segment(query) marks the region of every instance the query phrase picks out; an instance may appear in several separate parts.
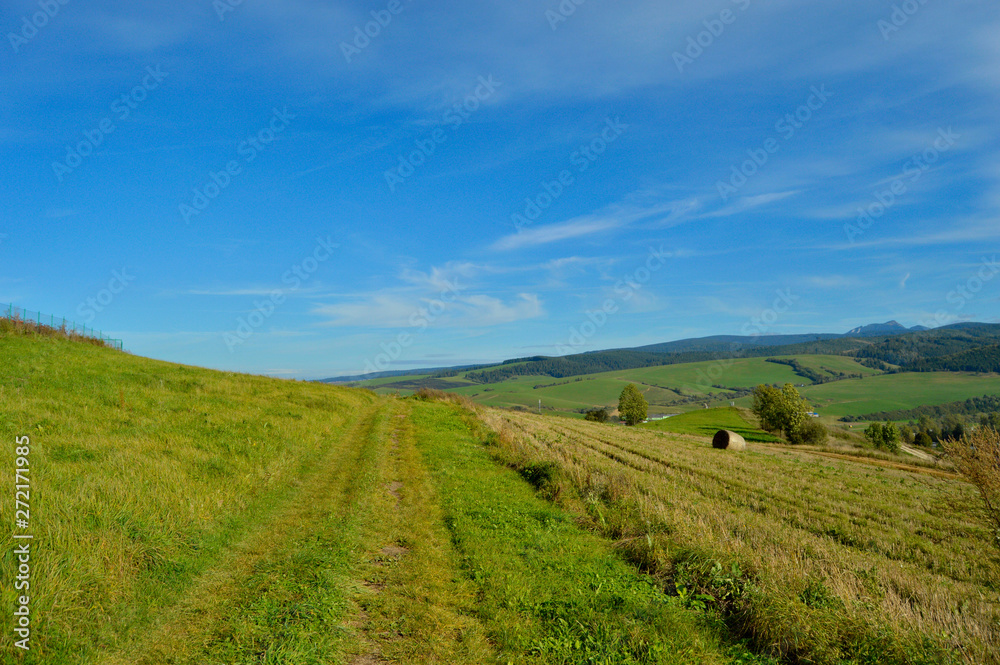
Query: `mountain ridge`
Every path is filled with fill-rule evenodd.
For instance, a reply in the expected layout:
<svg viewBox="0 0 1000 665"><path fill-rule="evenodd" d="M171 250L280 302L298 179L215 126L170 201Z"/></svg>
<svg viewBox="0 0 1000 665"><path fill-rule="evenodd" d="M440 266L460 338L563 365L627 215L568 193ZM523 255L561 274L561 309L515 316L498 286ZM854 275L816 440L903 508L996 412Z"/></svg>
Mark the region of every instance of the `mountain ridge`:
<svg viewBox="0 0 1000 665"><path fill-rule="evenodd" d="M907 328L895 321L855 328L845 333L812 333L780 335L718 335L678 340L637 347L607 349L560 356L537 356L469 366L428 368L382 372L365 375L342 376L319 380L324 383L347 383L401 375L428 376L445 376L472 370L469 375L489 381L491 374L507 376L528 374L561 377L605 371L734 357L772 355L775 349L785 349L788 354L809 354L826 353L845 355L855 352L860 356L897 365L886 358L895 358L899 350L889 340L924 336L949 339L951 353L962 353L976 346L1000 343L1000 324L965 322L929 329L919 326ZM933 357L941 356L940 339ZM975 341L984 336L987 341L981 344ZM962 337L964 341L955 341L954 336ZM878 351L871 351L872 346L879 347Z"/></svg>

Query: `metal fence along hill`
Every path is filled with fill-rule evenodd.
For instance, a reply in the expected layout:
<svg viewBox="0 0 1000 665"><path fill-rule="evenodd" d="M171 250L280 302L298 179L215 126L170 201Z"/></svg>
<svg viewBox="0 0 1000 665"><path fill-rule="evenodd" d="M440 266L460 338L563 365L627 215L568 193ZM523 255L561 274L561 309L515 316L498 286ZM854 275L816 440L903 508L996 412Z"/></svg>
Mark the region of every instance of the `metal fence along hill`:
<svg viewBox="0 0 1000 665"><path fill-rule="evenodd" d="M112 338L93 328L63 318L28 310L8 304L7 306L0 306L0 320L12 322L14 326L21 326L41 332L51 334L61 333L68 337L83 337L100 341L112 348L123 351L123 340Z"/></svg>

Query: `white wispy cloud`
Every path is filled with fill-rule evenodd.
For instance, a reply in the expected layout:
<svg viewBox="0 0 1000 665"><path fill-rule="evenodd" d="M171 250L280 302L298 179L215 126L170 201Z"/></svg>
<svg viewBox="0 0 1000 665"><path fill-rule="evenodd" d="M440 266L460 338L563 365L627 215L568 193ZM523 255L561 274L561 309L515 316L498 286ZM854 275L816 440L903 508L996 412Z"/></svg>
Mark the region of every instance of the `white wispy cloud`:
<svg viewBox="0 0 1000 665"><path fill-rule="evenodd" d="M786 199L799 193L798 189L790 191L777 192L745 197L740 198L731 205L727 206L722 209L700 215L700 217L709 218L716 218L733 216L765 205Z"/></svg>
<svg viewBox="0 0 1000 665"><path fill-rule="evenodd" d="M541 299L536 293L521 292L506 300L484 292L475 282L477 276L493 272L495 268L466 262L454 262L422 271L406 267L399 275L400 285L366 293L342 294L339 302L316 305L310 312L326 320L323 325L339 327L402 329L431 326L440 327L483 328L543 316L545 312Z"/></svg>
<svg viewBox="0 0 1000 665"><path fill-rule="evenodd" d="M580 216L563 222L534 227L500 238L490 248L499 251L506 251L542 245L560 241L584 237L619 229L640 223L660 227L669 226L683 222L691 211L697 207L697 202L691 199L644 205L633 202L628 197L625 202L611 205L593 214Z"/></svg>

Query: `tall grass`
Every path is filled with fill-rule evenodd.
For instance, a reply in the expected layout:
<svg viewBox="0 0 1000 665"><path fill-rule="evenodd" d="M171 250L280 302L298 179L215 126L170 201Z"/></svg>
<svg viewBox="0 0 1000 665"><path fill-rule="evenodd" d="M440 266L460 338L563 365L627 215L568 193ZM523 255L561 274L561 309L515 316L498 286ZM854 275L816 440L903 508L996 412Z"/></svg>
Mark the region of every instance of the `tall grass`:
<svg viewBox="0 0 1000 665"><path fill-rule="evenodd" d="M91 344L79 344L58 336L0 335L0 441L9 442L0 453L4 468L13 469L15 436L31 438L31 527L38 556L32 570L33 638L23 663L91 663L96 654L124 647L183 592L223 552L284 503L349 425L377 400L371 393L190 368L135 357ZM10 530L0 531L0 578L10 580L16 567ZM0 625L10 626L14 590L6 583L0 593ZM12 524L13 496L1 503L0 521ZM0 662L15 657L10 639L0 643Z"/></svg>
<svg viewBox="0 0 1000 665"><path fill-rule="evenodd" d="M103 347L114 348L107 341L101 338L81 334L75 330L66 328L65 323L58 327L42 324L34 321L3 315L0 319L0 336L11 336L16 335L27 336L59 337L74 341Z"/></svg>

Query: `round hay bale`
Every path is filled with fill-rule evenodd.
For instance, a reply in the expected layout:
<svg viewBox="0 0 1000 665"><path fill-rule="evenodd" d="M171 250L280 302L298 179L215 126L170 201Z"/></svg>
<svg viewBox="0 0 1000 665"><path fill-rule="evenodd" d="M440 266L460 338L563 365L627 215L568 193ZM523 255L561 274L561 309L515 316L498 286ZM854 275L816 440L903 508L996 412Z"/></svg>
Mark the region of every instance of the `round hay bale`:
<svg viewBox="0 0 1000 665"><path fill-rule="evenodd" d="M742 451L746 449L747 444L744 438L740 435L734 432L726 430L720 430L714 435L712 444L714 448L737 451Z"/></svg>

